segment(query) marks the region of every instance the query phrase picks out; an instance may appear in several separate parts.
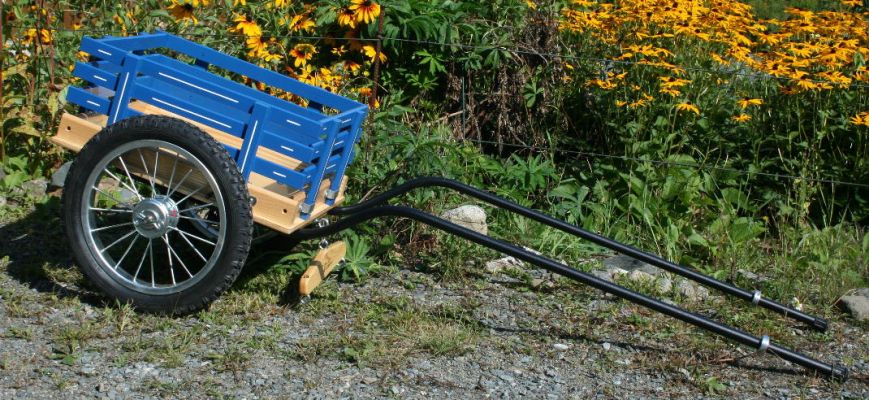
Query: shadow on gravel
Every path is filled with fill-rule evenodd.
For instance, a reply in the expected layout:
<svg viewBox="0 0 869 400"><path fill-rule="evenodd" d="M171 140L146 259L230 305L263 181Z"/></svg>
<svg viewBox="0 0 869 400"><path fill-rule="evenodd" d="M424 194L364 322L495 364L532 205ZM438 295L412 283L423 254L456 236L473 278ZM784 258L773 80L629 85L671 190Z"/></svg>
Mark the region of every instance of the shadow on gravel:
<svg viewBox="0 0 869 400"><path fill-rule="evenodd" d="M45 202L39 203L24 217L0 226L0 257L8 257L9 261L5 272L12 278L39 292L46 293L53 293L62 298L76 297L82 302L97 306L103 306L106 300L93 292L81 289L82 282L70 283L57 281L56 276L77 276L77 272L70 274L76 268L66 242L66 237L62 228L60 198L56 196L49 196Z"/></svg>

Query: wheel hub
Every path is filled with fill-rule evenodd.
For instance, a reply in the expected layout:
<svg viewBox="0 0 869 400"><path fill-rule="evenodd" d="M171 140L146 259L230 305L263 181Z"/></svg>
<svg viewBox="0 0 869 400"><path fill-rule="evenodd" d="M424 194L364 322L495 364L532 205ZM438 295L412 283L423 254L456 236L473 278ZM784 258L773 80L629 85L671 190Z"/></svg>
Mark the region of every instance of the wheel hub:
<svg viewBox="0 0 869 400"><path fill-rule="evenodd" d="M164 196L156 196L141 201L134 206L132 216L133 223L138 233L147 238L152 239L160 237L170 230L176 227L179 219L179 213L177 205L171 198Z"/></svg>

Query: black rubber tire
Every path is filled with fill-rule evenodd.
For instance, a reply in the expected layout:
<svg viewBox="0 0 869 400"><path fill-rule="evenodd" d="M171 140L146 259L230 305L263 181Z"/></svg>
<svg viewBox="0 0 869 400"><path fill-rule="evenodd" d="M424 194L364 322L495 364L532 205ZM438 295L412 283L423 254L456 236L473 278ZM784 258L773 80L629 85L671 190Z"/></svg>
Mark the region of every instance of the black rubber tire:
<svg viewBox="0 0 869 400"><path fill-rule="evenodd" d="M245 182L235 162L222 145L198 128L179 119L163 116L145 115L122 120L103 129L88 142L74 160L66 179L62 198L65 229L76 262L89 281L102 290L111 298L133 305L136 309L147 312L163 314L185 314L204 308L230 287L242 270L251 244L253 225L250 199ZM139 292L120 284L115 276L108 273L103 269L88 249L81 221L82 200L88 176L106 154L119 146L129 142L144 139L162 140L184 148L201 161L211 172L225 197L224 202L227 225L226 238L215 265L195 284L179 292L168 295L158 295Z"/></svg>

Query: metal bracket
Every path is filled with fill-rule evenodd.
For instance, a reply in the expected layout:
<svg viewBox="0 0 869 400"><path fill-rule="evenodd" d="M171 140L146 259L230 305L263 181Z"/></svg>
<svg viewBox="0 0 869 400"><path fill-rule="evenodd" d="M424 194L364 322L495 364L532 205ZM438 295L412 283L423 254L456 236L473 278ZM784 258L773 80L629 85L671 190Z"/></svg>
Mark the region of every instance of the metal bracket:
<svg viewBox="0 0 869 400"><path fill-rule="evenodd" d="M765 352L768 348L770 344L770 339L768 335L763 335L761 339L759 348L759 352Z"/></svg>
<svg viewBox="0 0 869 400"><path fill-rule="evenodd" d="M327 189L325 193L325 199L332 200L334 200L338 195L338 191L330 189Z"/></svg>
<svg viewBox="0 0 869 400"><path fill-rule="evenodd" d="M310 214L313 210L315 205L311 204L303 203L299 205L299 209L302 214Z"/></svg>
<svg viewBox="0 0 869 400"><path fill-rule="evenodd" d="M756 289L753 293L753 295L751 300L752 304L757 305L758 305L761 299L761 291L757 290Z"/></svg>

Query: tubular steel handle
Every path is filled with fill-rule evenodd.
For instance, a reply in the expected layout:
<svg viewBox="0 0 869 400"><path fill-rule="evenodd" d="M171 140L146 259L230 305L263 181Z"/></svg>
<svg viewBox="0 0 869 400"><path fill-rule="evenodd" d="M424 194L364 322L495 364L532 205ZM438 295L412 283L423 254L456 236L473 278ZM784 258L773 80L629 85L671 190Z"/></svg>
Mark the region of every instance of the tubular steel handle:
<svg viewBox="0 0 869 400"><path fill-rule="evenodd" d="M804 323L819 331L826 331L828 324L825 319L812 316L774 301L763 298L759 291L748 291L705 275L687 267L679 265L655 255L591 232L576 226L490 193L454 180L441 177L424 177L411 180L388 190L362 203L333 209L330 214L345 215L386 203L387 201L417 188L436 186L449 188L499 207L513 212L620 253L718 290Z"/></svg>
<svg viewBox="0 0 869 400"><path fill-rule="evenodd" d="M842 366L835 366L824 363L784 347L771 343L767 337L760 338L677 307L646 296L639 293L580 271L512 244L487 236L436 217L413 208L400 206L378 206L367 208L358 208L354 206L343 209L339 213L350 215L325 227L301 229L291 236L295 239L309 239L333 234L380 216L396 216L410 218L538 266L552 272L583 283L603 291L715 333L750 347L775 354L784 359L838 380L847 380L848 370Z"/></svg>

